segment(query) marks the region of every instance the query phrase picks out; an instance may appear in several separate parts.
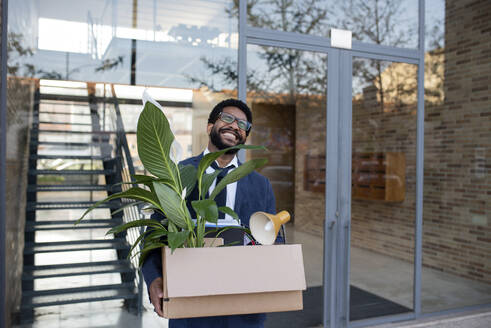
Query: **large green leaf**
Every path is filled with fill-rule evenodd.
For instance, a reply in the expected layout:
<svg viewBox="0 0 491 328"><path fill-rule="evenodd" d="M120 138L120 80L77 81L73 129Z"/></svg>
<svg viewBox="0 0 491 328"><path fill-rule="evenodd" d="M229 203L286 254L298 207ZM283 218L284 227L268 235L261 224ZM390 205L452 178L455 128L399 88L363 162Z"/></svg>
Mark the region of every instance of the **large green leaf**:
<svg viewBox="0 0 491 328"><path fill-rule="evenodd" d="M153 229L151 230L146 231L149 232L145 240L149 240L162 241L161 238L168 235L168 231L164 229L153 230Z"/></svg>
<svg viewBox="0 0 491 328"><path fill-rule="evenodd" d="M144 245L151 243L162 243L167 244L167 239L163 240L163 237L165 237L168 235L168 231L164 230L159 230L151 231L153 230L148 230L147 229L146 234L142 234L142 236L145 235L143 242ZM134 248L133 246L132 249Z"/></svg>
<svg viewBox="0 0 491 328"><path fill-rule="evenodd" d="M146 226L158 229L160 229L167 230L160 223L154 220L148 219L141 219L139 220L131 221L127 223L111 228L106 234L116 234L126 230L130 228Z"/></svg>
<svg viewBox="0 0 491 328"><path fill-rule="evenodd" d="M204 176L203 175L206 169L207 168L219 157L224 154L228 151L232 149L242 149L257 150L262 149L260 150L265 150L266 148L262 146L244 145L239 145L231 147L215 152L209 153L203 156L198 166L198 177Z"/></svg>
<svg viewBox="0 0 491 328"><path fill-rule="evenodd" d="M111 212L111 216L113 216L118 213L123 212L124 210L133 206L137 206L141 204L142 204L146 203L141 201L135 201L137 202L132 202L128 203L114 211Z"/></svg>
<svg viewBox="0 0 491 328"><path fill-rule="evenodd" d="M150 243L145 243L144 248L138 253L140 254L139 259L139 266L141 267L145 261L149 254L151 250L158 249L156 248L161 248L167 246L166 244L159 242L148 242Z"/></svg>
<svg viewBox="0 0 491 328"><path fill-rule="evenodd" d="M146 102L145 106L139 118L137 128L137 143L139 156L145 168L152 174L160 178L172 181L175 187L178 185L177 176L177 169L175 163L172 162L169 155L171 145L174 139L174 136L170 128L168 120L160 109L150 102Z"/></svg>
<svg viewBox="0 0 491 328"><path fill-rule="evenodd" d="M234 182L249 174L256 169L262 167L267 163L267 159L252 159L241 165L237 168L229 172L218 184L214 189L209 198L214 199L218 193L226 187L226 185Z"/></svg>
<svg viewBox="0 0 491 328"><path fill-rule="evenodd" d="M130 182L127 182L132 184L134 183L139 184L143 184L149 187L151 186L154 181L157 181L165 183L170 183L173 181L163 178L157 178L152 176L144 175L140 175L136 174L132 176L132 177L134 181Z"/></svg>
<svg viewBox="0 0 491 328"><path fill-rule="evenodd" d="M188 196L194 188L196 184L197 178L197 169L192 165L179 165L179 171L182 184L182 188L186 188L186 196Z"/></svg>
<svg viewBox="0 0 491 328"><path fill-rule="evenodd" d="M169 232L167 238L168 236L168 242L169 246L171 249L171 251L173 251L177 248L181 247L186 241L189 235L190 231L184 230L185 231L173 232Z"/></svg>
<svg viewBox="0 0 491 328"><path fill-rule="evenodd" d="M141 234L133 244L128 253L127 257L130 258L131 258L132 253L133 251L144 237L145 237L146 233L147 232L145 232Z"/></svg>
<svg viewBox="0 0 491 328"><path fill-rule="evenodd" d="M179 231L179 230L175 224L171 221L168 221L168 231L171 232L175 232Z"/></svg>
<svg viewBox="0 0 491 328"><path fill-rule="evenodd" d="M206 173L203 175L201 185L202 185L201 190L202 195L204 196L208 191L213 182L221 171L222 170L215 170L214 172L210 174L206 174Z"/></svg>
<svg viewBox="0 0 491 328"><path fill-rule="evenodd" d="M237 213L230 208L226 206L221 206L223 207L218 207L218 210L224 213L229 215L240 223L240 220Z"/></svg>
<svg viewBox="0 0 491 328"><path fill-rule="evenodd" d="M183 206L183 201L180 194L179 196L173 189L163 183L155 182L154 181L153 185L162 209L166 217L180 228L187 228L186 215L187 214L182 207L186 208L185 203Z"/></svg>
<svg viewBox="0 0 491 328"><path fill-rule="evenodd" d="M208 230L205 234L206 237L206 235L215 234L215 238L217 238L223 233L229 230L234 229L238 229L242 231L247 231L247 229L241 226L225 226L227 227L222 227Z"/></svg>
<svg viewBox="0 0 491 328"><path fill-rule="evenodd" d="M148 230L142 233L133 244L128 254L128 257L130 257L134 250L143 239L143 244L148 243L157 242L161 242L160 238L167 235L167 231L164 229L160 229L158 230Z"/></svg>
<svg viewBox="0 0 491 328"><path fill-rule="evenodd" d="M218 210L217 205L215 201L211 199L205 199L203 200L196 200L191 202L192 205L194 209L199 216L203 218L207 221L213 223L217 223L218 217Z"/></svg>
<svg viewBox="0 0 491 328"><path fill-rule="evenodd" d="M75 224L77 224L91 211L100 205L111 200L116 199L125 198L137 200L146 202L151 204L161 210L162 210L161 206L158 199L154 194L147 190L136 187L131 188L131 189L118 193L111 195L103 200L96 203L86 210L81 217L77 220Z"/></svg>

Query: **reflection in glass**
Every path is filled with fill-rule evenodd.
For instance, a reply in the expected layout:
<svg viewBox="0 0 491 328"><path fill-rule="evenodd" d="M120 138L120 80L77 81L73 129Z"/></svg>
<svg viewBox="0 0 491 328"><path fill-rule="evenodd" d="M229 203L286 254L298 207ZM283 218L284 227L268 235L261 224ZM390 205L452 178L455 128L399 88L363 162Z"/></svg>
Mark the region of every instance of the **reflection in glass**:
<svg viewBox="0 0 491 328"><path fill-rule="evenodd" d="M9 287L6 291L8 302L7 311L14 313L23 305L22 317L27 320L31 313L36 320L43 320L46 314L54 314L62 321L70 321L82 311L91 318L96 317L98 308L104 308L105 325L120 326L119 316L123 315L122 298L134 297L139 285L137 270L129 264L123 251L114 248L60 253L70 249L71 245L55 252L37 253L33 243L42 242L73 242L84 238L84 247L99 243L104 238L110 243L115 240L103 236L109 228L129 218L139 218L140 213L133 207L124 208L124 213L105 208L94 211L82 229L72 223L82 214L87 203L99 200L111 193L126 189L133 173L144 174L138 155L135 132L144 89L162 105L182 149L182 159L201 153L207 145L206 127L208 115L215 104L226 98L237 96L237 18L228 14L232 0L194 1L121 0L103 1L47 0L41 1L19 0L9 2L7 101L7 191L7 244L12 245L25 245L26 255L21 247L9 248L7 254ZM97 295L118 294L117 300L107 301L102 305L76 305L68 310L69 305L24 310L26 297L43 288L55 296L60 288L77 286L84 288L96 285L117 284L118 288L132 288L121 293L110 286L105 289L98 287ZM124 265L119 270L95 275L70 267L69 276L62 272L59 278L23 279L34 265L68 265L77 261L90 270L98 266L92 262L114 261ZM137 229L128 233L126 243L136 239ZM143 297L144 306L151 308L147 298ZM93 298L95 294L89 291L83 297ZM136 172L130 171L130 159ZM116 114L117 107L121 113L119 120ZM118 133L124 128L126 135Z"/></svg>
<svg viewBox="0 0 491 328"><path fill-rule="evenodd" d="M252 26L275 30L328 37L330 28L339 28L353 31L353 39L367 43L406 48L416 48L418 44L417 30L418 26L418 2L411 0L357 0L343 1L321 0L316 1L306 0L290 1L272 0L248 0L248 23Z"/></svg>
<svg viewBox="0 0 491 328"><path fill-rule="evenodd" d="M251 144L260 144L267 147L268 151L263 153L251 152L248 156L268 158L269 162L260 172L271 181L276 198L277 210L287 210L293 214L293 222L286 227L287 243L300 243L303 247L307 284L307 290L304 294L304 311L268 314L269 322L282 323L281 326L310 327L322 324L323 300L322 276L323 270L323 229L325 213L325 176L326 118L327 56L323 54L287 49L270 47L248 46L247 101L253 112L253 126L250 137Z"/></svg>
<svg viewBox="0 0 491 328"><path fill-rule="evenodd" d="M350 282L351 286L351 299L350 320L357 320L412 311L413 303L414 226L415 218L416 110L417 106L416 89L417 66L411 64L375 61L353 58L353 93L352 108L353 114L352 161L351 254Z"/></svg>
<svg viewBox="0 0 491 328"><path fill-rule="evenodd" d="M135 73L136 84L172 87L198 87L202 84L213 85L214 89L235 89L234 81L208 80L210 68L219 64L235 62L238 41L237 19L226 14L231 6L231 1L136 1L136 10L133 10L133 0L83 2L52 0L38 6L27 0L14 1L9 8L9 75L55 79L111 82L129 84L133 62L136 69Z"/></svg>
<svg viewBox="0 0 491 328"><path fill-rule="evenodd" d="M450 3L444 0L426 1L425 88L425 129L423 230L422 309L426 313L491 303L491 259L489 250L491 246L490 211L491 198L490 167L491 154L490 150L491 130L489 99L489 77L491 73L488 63L477 59L482 56L482 50L474 45L489 44L489 37L481 39L482 34L490 25L489 20L476 13L489 12L489 2L470 7L460 2Z"/></svg>
<svg viewBox="0 0 491 328"><path fill-rule="evenodd" d="M358 100L363 98L365 93L370 90L372 95L376 100L373 104L379 108L381 112L392 112L400 110L402 107L415 104L417 100L417 67L414 65L399 63L394 63L370 59L358 59L353 62L353 86L352 90L354 99Z"/></svg>

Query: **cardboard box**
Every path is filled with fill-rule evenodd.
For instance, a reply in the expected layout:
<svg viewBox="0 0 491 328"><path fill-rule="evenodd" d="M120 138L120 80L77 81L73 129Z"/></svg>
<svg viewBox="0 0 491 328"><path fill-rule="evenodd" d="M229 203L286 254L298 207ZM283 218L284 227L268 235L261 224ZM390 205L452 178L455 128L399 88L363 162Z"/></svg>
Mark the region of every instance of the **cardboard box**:
<svg viewBox="0 0 491 328"><path fill-rule="evenodd" d="M165 318L184 318L240 314L276 312L302 310L303 306L302 291L306 289L306 283L301 245L275 245L271 246L247 246L196 248L184 248L176 249L172 255L170 248L163 248L162 255L164 286L164 295L163 310Z"/></svg>

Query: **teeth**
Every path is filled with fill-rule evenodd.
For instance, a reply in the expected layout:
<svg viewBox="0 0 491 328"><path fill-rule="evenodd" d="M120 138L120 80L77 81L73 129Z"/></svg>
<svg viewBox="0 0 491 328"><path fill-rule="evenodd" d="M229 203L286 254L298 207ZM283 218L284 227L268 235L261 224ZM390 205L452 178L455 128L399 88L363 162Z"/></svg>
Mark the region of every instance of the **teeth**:
<svg viewBox="0 0 491 328"><path fill-rule="evenodd" d="M227 137L234 138L235 140L236 136L234 134L227 132L223 133L223 135Z"/></svg>

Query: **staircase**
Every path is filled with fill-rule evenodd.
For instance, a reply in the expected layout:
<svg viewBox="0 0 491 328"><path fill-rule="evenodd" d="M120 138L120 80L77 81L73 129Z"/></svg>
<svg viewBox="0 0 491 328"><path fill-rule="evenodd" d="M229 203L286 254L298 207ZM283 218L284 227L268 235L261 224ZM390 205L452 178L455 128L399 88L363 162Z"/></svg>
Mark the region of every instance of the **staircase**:
<svg viewBox="0 0 491 328"><path fill-rule="evenodd" d="M84 211L96 202L125 187L120 182L129 180L129 174L134 174L117 101L113 93L110 97L97 95L96 84L58 86L43 86L43 80L35 94L31 132L26 213L24 260L22 287L21 321L32 322L36 308L79 303L114 300L124 300L125 306L135 311L141 311L142 280L135 265L127 257L131 244L137 237L124 234L104 236L107 230L139 216L137 209L113 212L126 204L119 200L104 204L93 211L76 226L74 224Z"/></svg>

